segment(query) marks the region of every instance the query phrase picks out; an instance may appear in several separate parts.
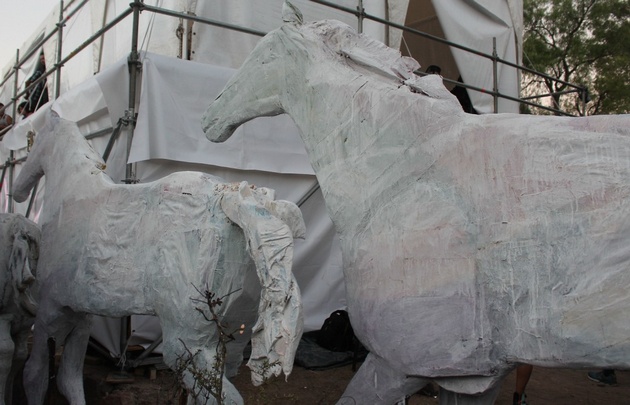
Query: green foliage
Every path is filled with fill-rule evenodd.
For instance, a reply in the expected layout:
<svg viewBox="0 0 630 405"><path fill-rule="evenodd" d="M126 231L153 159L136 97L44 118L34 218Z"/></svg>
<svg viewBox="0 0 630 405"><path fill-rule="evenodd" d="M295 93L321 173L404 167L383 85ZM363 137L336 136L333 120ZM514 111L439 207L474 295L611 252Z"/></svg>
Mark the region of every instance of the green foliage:
<svg viewBox="0 0 630 405"><path fill-rule="evenodd" d="M582 84L588 88L591 101L587 106L587 114L630 113L630 3L626 0L524 0L524 60L525 66L566 82ZM524 94L529 95L542 89L550 93L565 92L572 89L565 83L558 82L545 78L537 78L530 74L523 74L523 86ZM584 114L578 92L567 95L555 94L553 99L555 106L575 114Z"/></svg>

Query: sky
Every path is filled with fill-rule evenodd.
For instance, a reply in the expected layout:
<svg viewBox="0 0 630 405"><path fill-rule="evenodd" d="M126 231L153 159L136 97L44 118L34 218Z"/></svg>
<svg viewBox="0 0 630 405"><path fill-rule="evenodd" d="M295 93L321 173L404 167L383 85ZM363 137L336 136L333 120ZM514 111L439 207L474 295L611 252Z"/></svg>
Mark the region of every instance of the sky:
<svg viewBox="0 0 630 405"><path fill-rule="evenodd" d="M0 0L0 68L4 68L7 64L15 61L16 51L30 36L34 31L54 9L59 7L61 0ZM68 0L64 2L67 4Z"/></svg>

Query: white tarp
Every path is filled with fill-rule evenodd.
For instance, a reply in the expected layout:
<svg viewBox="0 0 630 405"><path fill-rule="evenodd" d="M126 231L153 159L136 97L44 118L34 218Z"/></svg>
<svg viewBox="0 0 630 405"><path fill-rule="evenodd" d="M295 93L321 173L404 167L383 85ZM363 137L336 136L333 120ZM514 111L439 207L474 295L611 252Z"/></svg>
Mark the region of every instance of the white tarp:
<svg viewBox="0 0 630 405"><path fill-rule="evenodd" d="M488 55L493 55L493 39L496 38L496 50L498 58L520 65L522 50L522 0L477 0L473 1L453 0L416 0L409 3L406 24L415 29ZM460 75L465 83L491 92L494 85L492 60L460 49L407 33L400 49L415 58L421 63L423 72L429 65L437 65L441 68L443 77L452 80L458 80ZM500 93L515 98L519 97L519 75L516 69L503 64L497 64L498 89ZM475 109L481 113L494 113L493 97L486 93L470 90L468 92ZM518 113L518 103L499 98L498 103L498 112L511 112ZM452 88L453 84L447 84L448 89Z"/></svg>
<svg viewBox="0 0 630 405"><path fill-rule="evenodd" d="M493 38L496 38L496 51L499 58L520 64L522 21L522 0L506 0L498 2L494 0L481 0L466 2L459 0L442 0L433 2L441 25L448 40L488 54L493 54ZM493 69L491 60L457 49L452 49L453 55L465 83L489 90L493 90ZM514 68L498 63L497 68L499 92L517 98L519 94L519 74ZM469 95L476 110L482 113L493 113L493 97L481 92L469 91ZM498 112L518 112L518 103L500 100Z"/></svg>

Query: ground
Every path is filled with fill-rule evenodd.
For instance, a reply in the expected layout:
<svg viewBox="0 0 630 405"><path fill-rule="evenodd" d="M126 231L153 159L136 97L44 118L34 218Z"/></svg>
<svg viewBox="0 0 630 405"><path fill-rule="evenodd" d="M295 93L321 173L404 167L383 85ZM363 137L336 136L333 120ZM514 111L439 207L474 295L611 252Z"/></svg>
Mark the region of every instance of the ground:
<svg viewBox="0 0 630 405"><path fill-rule="evenodd" d="M129 374L133 382L107 382L119 374L114 367L92 359L86 364L85 373L87 405L175 405L186 404L181 398L174 373L167 369L156 370L150 367L139 368ZM244 365L234 382L243 396L246 405L282 405L286 404L319 405L335 404L354 373L350 365L324 371L312 371L296 366L286 382L281 378L271 380L259 387L252 387L247 369ZM527 390L528 404L533 405L570 405L605 405L629 403L630 393L630 372L617 372L618 386L600 386L586 378L586 370L551 369L535 368ZM514 372L504 382L499 398L494 405L511 405L514 382ZM416 394L409 399L408 405L420 405L439 404L438 399L424 395ZM56 396L48 405L64 405L68 403Z"/></svg>

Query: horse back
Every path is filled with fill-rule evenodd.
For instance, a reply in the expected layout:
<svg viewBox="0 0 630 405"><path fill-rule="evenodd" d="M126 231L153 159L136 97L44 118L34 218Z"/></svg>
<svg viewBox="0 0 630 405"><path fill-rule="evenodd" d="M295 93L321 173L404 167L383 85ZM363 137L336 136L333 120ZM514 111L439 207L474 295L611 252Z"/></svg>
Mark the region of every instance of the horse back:
<svg viewBox="0 0 630 405"><path fill-rule="evenodd" d="M59 293L50 295L64 304L88 312L114 316L132 313L155 314L157 302L164 299L164 295L174 295L167 302L190 306L189 298L197 294L195 288L202 290L207 287L221 293L225 286L242 284L242 272L251 264L242 232L226 218L219 205L220 194L216 192L216 180L200 173L182 172L164 178L156 182L129 186L113 185L88 198L77 199L67 198L51 220L43 226L44 238L52 243L45 245L43 262L48 264L44 274L47 284L57 289ZM77 284L87 288L69 290L67 286ZM237 280L224 284L222 278Z"/></svg>

